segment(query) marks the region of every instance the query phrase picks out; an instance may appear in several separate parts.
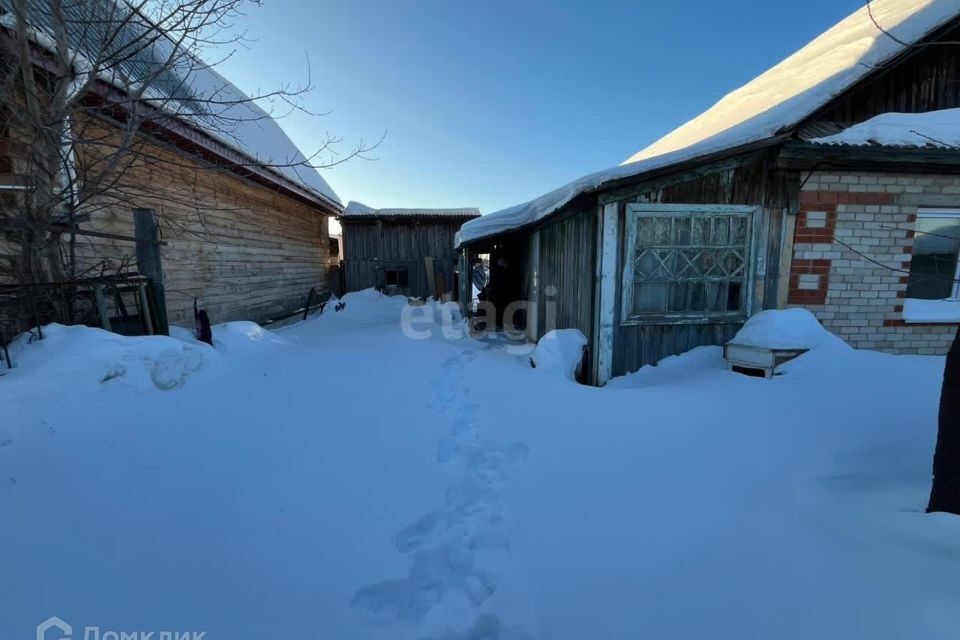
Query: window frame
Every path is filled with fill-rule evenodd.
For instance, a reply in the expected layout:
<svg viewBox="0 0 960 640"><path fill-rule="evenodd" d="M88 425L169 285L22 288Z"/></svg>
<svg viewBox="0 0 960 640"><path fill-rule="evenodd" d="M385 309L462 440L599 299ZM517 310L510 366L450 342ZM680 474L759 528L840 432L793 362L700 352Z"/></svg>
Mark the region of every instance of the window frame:
<svg viewBox="0 0 960 640"><path fill-rule="evenodd" d="M392 265L383 267L383 275L384 287L400 291L409 289L409 268L405 265ZM396 284L389 284L387 281L387 272L394 272L396 275ZM405 282L401 285L400 278L401 272L405 277Z"/></svg>
<svg viewBox="0 0 960 640"><path fill-rule="evenodd" d="M956 219L960 222L960 208L942 208L922 207L917 209L916 219L913 225L914 239L920 234L918 230L921 219L928 218ZM945 298L934 299L952 301L960 300L960 255L958 255L957 261L954 272L954 279L952 293L951 297ZM911 253L911 266L908 270L908 279L912 274L912 270L913 256Z"/></svg>
<svg viewBox="0 0 960 640"><path fill-rule="evenodd" d="M624 326L678 324L733 324L745 321L752 313L757 266L757 238L760 227L762 207L757 205L683 204L628 203L625 212L625 229L621 263L622 267L621 288L620 324ZM634 313L635 257L634 252L640 218L693 217L697 214L715 216L743 216L748 223L746 243L744 247L743 306L740 310L731 312L700 312Z"/></svg>

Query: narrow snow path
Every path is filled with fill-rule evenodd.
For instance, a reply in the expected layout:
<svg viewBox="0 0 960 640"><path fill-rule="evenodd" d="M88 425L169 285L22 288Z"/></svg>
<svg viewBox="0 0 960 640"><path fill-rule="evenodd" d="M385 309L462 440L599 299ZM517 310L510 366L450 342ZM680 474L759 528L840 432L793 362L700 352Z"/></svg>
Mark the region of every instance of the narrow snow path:
<svg viewBox="0 0 960 640"><path fill-rule="evenodd" d="M506 516L502 497L514 475L527 459L528 447L524 442L497 443L482 438L478 415L479 405L471 400L469 388L464 383L466 369L476 360L481 348L472 344L444 359L431 385L436 394L430 408L450 429L437 445L436 461L452 468L450 481L444 491L444 505L421 515L396 533L392 540L395 550L409 558L409 571L405 577L372 584L358 591L352 599L353 606L370 614L385 615L441 634L450 629L463 629L463 639L528 637L513 629L508 631L496 616L482 611L481 606L499 589L498 575L485 566L485 555L509 552L510 544L505 525Z"/></svg>

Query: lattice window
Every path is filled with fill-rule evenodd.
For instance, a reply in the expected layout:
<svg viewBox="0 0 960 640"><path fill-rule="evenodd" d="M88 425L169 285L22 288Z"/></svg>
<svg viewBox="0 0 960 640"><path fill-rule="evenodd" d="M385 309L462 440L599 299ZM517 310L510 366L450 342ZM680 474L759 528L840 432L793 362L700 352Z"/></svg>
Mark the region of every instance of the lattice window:
<svg viewBox="0 0 960 640"><path fill-rule="evenodd" d="M740 320L746 317L749 309L753 219L757 211L757 207L710 205L642 205L627 205L627 237L623 289L622 320L626 324L690 321Z"/></svg>

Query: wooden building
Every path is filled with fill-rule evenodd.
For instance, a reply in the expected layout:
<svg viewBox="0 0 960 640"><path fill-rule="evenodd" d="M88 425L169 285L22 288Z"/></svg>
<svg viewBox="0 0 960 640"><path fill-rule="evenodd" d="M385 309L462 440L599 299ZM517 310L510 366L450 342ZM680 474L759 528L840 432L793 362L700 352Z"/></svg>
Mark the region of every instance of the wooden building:
<svg viewBox="0 0 960 640"><path fill-rule="evenodd" d="M373 209L357 202L349 202L339 219L342 229L343 251L343 265L347 292L375 288L388 293L419 297L442 295L453 291L456 260L454 237L462 224L480 216L476 208L438 209Z"/></svg>
<svg viewBox="0 0 960 640"><path fill-rule="evenodd" d="M725 344L754 312L791 306L806 306L829 329L857 347L900 353L945 353L960 320L960 296L956 286L960 232L960 4L954 0L874 0L871 16L865 7L826 32L803 49L618 167L592 174L537 199L465 224L457 238L463 266L485 253L505 267L491 276L499 313L514 305L503 320L535 341L553 328L578 328L589 338L589 379L594 385L698 346Z"/></svg>
<svg viewBox="0 0 960 640"><path fill-rule="evenodd" d="M142 231L135 222L135 209L153 212L146 218L161 241L160 258L167 317L172 324L193 325L193 301L198 298L214 322L243 319L263 321L301 308L309 290L327 291L330 256L328 220L343 210L337 195L271 117L213 69L193 60L178 78L161 78L153 89L154 100L133 107L123 88L100 79L93 83L82 109L69 123L69 134L74 140L75 166L82 168L96 163L99 155L119 149L129 109L163 110L137 132L136 153L124 160L125 169L111 177L113 189L92 202L60 238L75 256L73 266L79 277L137 269L137 243L130 241ZM16 144L0 139L0 147L7 156L0 163L0 185L22 184L26 194L31 177L17 170ZM130 9L107 0L75 4L65 8L78 23L87 24L84 11L99 11L120 21ZM45 3L29 3L35 25L41 31L48 26ZM140 19L123 22L123 29L158 29ZM91 35L70 44L78 48L102 46ZM0 15L12 13L12 0L0 0ZM135 80L140 68L127 68L123 62L119 70ZM17 251L0 236L0 254ZM153 36L157 47L172 46L160 35ZM154 53L162 61L169 52L161 49ZM49 52L38 51L39 65ZM186 97L163 92L183 92ZM130 39L145 37L136 32Z"/></svg>

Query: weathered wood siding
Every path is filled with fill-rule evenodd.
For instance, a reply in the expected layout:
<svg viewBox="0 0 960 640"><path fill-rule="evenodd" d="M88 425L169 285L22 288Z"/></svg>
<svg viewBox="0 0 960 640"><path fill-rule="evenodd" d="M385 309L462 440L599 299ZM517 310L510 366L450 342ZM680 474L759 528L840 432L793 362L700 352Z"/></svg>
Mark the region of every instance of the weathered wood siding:
<svg viewBox="0 0 960 640"><path fill-rule="evenodd" d="M346 286L347 291L354 291L385 286L383 269L400 266L408 269L408 287L400 292L410 296L431 296L435 293L430 290L424 257L432 257L435 271L442 273L445 293L452 291L454 286L454 268L457 258L454 246L454 236L464 221L459 219L436 219L424 218L408 221L391 219L381 220L353 220L341 218Z"/></svg>
<svg viewBox="0 0 960 640"><path fill-rule="evenodd" d="M934 45L913 48L902 62L889 65L856 86L816 114L810 119L850 123L858 123L884 112L921 112L960 107L960 45ZM939 40L957 42L960 38L960 28L954 28L941 36Z"/></svg>
<svg viewBox="0 0 960 640"><path fill-rule="evenodd" d="M81 228L92 230L134 236L133 207L153 208L158 216L162 238L167 244L161 249L169 320L175 324L190 325L193 321L193 299L200 298L214 323L243 319L260 321L296 310L302 305L311 286L326 292L329 254L328 217L308 205L231 174L212 168L168 146L145 140L143 154L148 160L133 164L115 184L113 193ZM78 236L76 250L80 275L123 270L126 263L136 268L134 243ZM79 161L91 161L92 153Z"/></svg>
<svg viewBox="0 0 960 640"><path fill-rule="evenodd" d="M539 233L540 249L539 269L537 274L538 294L537 326L535 333L537 340L551 329L577 328L590 340L593 328L593 309L594 279L596 264L596 218L592 211L579 211L545 226Z"/></svg>
<svg viewBox="0 0 960 640"><path fill-rule="evenodd" d="M677 204L713 204L754 205L762 207L760 228L755 230L756 243L752 257L756 270L755 275L752 312L777 307L778 267L784 218L798 187L795 174L772 171L772 158L765 153L742 160L743 164L698 175L685 179L681 176L665 179L653 184L639 185L603 196L602 202L617 202L620 219L620 245L618 254L617 300L622 296L622 281L625 251L626 205L631 202ZM683 353L699 346L722 345L733 337L743 324L716 322L656 325L623 325L619 303L615 313L613 375L622 375L646 365L654 364L666 357Z"/></svg>

